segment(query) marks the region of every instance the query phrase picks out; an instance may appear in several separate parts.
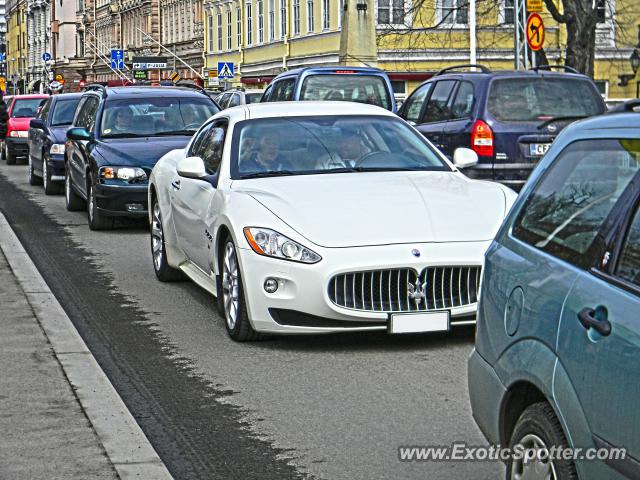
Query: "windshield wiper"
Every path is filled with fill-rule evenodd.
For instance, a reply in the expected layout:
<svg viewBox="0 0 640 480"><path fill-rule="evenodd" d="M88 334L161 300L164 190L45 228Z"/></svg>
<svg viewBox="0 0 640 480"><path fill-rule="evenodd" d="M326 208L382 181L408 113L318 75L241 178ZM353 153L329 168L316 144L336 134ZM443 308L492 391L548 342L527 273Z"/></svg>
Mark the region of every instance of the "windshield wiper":
<svg viewBox="0 0 640 480"><path fill-rule="evenodd" d="M146 134L126 133L115 133L111 134L104 135L101 137L107 139L112 138L137 138L146 137L150 136Z"/></svg>
<svg viewBox="0 0 640 480"><path fill-rule="evenodd" d="M258 178L268 177L281 176L294 175L295 173L291 171L287 170L273 170L269 171L257 172L243 175L239 178L243 179Z"/></svg>
<svg viewBox="0 0 640 480"><path fill-rule="evenodd" d="M183 130L179 130L165 131L157 132L149 136L161 136L182 135L193 135L196 131L197 130L181 129Z"/></svg>
<svg viewBox="0 0 640 480"><path fill-rule="evenodd" d="M576 115L574 116L556 116L544 121L536 127L538 128L536 129L541 129L548 125L557 121L578 120L583 119L588 117L585 115Z"/></svg>

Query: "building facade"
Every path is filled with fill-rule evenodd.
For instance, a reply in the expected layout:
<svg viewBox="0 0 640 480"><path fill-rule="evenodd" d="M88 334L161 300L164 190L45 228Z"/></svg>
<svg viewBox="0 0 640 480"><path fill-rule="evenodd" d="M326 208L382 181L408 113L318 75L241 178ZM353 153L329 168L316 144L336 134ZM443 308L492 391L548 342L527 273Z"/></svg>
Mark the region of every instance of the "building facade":
<svg viewBox="0 0 640 480"><path fill-rule="evenodd" d="M11 93L21 93L26 91L26 87L28 83L27 74L28 70L27 33L26 0L7 0L6 7L6 19L7 23L6 48L7 92Z"/></svg>
<svg viewBox="0 0 640 480"><path fill-rule="evenodd" d="M27 16L27 91L44 91L44 88L48 81L48 69L50 62L45 62L44 58L45 52L50 55L51 43L50 39L51 35L51 5L48 1L42 0L27 0L26 12Z"/></svg>

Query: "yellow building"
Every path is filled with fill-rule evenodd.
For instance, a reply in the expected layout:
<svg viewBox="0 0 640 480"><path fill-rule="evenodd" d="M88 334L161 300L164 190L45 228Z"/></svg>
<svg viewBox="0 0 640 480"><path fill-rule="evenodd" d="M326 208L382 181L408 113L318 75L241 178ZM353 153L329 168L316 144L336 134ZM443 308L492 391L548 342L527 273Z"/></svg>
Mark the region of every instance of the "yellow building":
<svg viewBox="0 0 640 480"><path fill-rule="evenodd" d="M27 81L27 62L28 58L27 45L27 31L26 4L25 0L8 0L6 4L7 29L6 38L6 61L7 81L6 88L8 93L25 93L25 88ZM11 81L15 78L15 84Z"/></svg>
<svg viewBox="0 0 640 480"><path fill-rule="evenodd" d="M282 71L300 66L340 64L342 10L349 15L363 15L374 22L376 32L375 63L389 73L397 93L408 93L422 81L443 67L470 62L469 12L466 0L422 0L414 7L411 0L346 0L349 8L344 11L344 0L204 0L205 16L205 73L216 69L218 62L234 62L236 69L234 84L263 86ZM595 79L603 94L615 98L637 97L640 89L640 75L634 74L629 60L638 42L638 30L640 23L640 3L636 0L598 0L600 4L595 67ZM493 69L514 69L514 0L477 0L477 61ZM546 27L545 52L550 64L563 64L566 38L566 27L555 22L545 10L542 14ZM347 52L345 64L361 64L360 58Z"/></svg>

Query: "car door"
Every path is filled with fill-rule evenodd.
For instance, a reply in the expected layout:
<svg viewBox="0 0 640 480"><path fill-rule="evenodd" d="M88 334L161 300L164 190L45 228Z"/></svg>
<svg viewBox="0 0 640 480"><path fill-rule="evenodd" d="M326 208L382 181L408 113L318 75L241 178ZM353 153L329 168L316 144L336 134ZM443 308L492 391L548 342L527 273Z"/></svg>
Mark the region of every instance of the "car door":
<svg viewBox="0 0 640 480"><path fill-rule="evenodd" d="M567 297L558 334L558 356L578 397L596 447L627 448L627 459L607 462L608 468L604 464L584 466L592 478L618 478L614 470L628 478L640 478L640 410L637 403L640 396L640 217L639 192L640 176L637 165L631 172L636 171L636 184L628 187L625 195L620 198L615 216L621 228L616 228L610 244L596 267L580 274ZM636 149L634 163L640 161L640 148ZM624 158L608 150L625 164Z"/></svg>
<svg viewBox="0 0 640 480"><path fill-rule="evenodd" d="M437 147L442 150L444 149L443 138L444 123L448 121L451 117L451 113L449 105L449 100L456 84L456 80L440 80L435 83L428 100L417 129Z"/></svg>
<svg viewBox="0 0 640 480"><path fill-rule="evenodd" d="M443 152L451 158L456 148L461 147L465 147L469 148L471 143L471 132L473 124L473 114L475 103L474 84L468 81L460 80L454 94L449 101L450 105L451 119L444 124L442 138Z"/></svg>
<svg viewBox="0 0 640 480"><path fill-rule="evenodd" d="M88 141L73 141L73 148L71 154L68 158L68 167L72 182L76 190L86 198L87 176L90 163L90 156L95 140ZM77 116L74 120L74 126L84 128L89 132L93 132L95 125L97 112L100 102L98 98L94 96L88 96L78 108Z"/></svg>
<svg viewBox="0 0 640 480"><path fill-rule="evenodd" d="M209 177L208 181L180 177L176 177L172 186L172 202L175 226L179 241L179 246L190 260L203 271L207 274L211 274L212 247L211 243L214 233L207 231L207 222L212 211L211 205L217 192L215 181L222 158L225 138L228 123L226 119L220 119L208 125L199 138L194 141L194 147L188 155L193 156L198 156L203 159L206 171Z"/></svg>
<svg viewBox="0 0 640 480"><path fill-rule="evenodd" d="M46 128L42 129L30 128L29 133L29 155L30 153L32 163L36 172L41 172L44 153L43 150L46 137L48 134L48 116L53 99L49 98L44 105L36 117L44 122Z"/></svg>

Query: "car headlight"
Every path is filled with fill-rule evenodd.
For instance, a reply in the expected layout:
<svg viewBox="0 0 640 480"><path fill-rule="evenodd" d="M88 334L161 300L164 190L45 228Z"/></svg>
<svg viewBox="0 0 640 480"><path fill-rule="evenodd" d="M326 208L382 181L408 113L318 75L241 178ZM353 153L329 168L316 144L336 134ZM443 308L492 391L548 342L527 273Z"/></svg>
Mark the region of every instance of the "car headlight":
<svg viewBox="0 0 640 480"><path fill-rule="evenodd" d="M9 135L10 137L19 138L28 138L28 131L24 131L12 130Z"/></svg>
<svg viewBox="0 0 640 480"><path fill-rule="evenodd" d="M145 171L138 167L100 167L99 174L100 178L110 180L118 179L132 183L142 182L147 180L147 176Z"/></svg>
<svg viewBox="0 0 640 480"><path fill-rule="evenodd" d="M64 154L65 152L65 144L52 144L50 150L50 154Z"/></svg>
<svg viewBox="0 0 640 480"><path fill-rule="evenodd" d="M273 230L264 228L254 227L245 227L243 231L248 242L255 253L262 255L293 261L310 264L317 263L323 258L316 253L300 244Z"/></svg>

